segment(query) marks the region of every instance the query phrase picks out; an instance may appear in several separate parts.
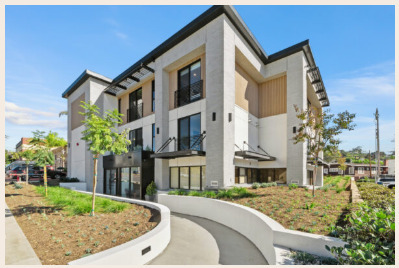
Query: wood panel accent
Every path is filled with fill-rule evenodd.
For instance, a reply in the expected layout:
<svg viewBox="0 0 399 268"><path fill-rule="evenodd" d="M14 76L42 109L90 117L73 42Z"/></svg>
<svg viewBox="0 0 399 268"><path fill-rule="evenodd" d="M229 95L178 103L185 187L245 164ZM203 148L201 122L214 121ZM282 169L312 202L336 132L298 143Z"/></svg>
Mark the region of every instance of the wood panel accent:
<svg viewBox="0 0 399 268"><path fill-rule="evenodd" d="M174 93L177 89L178 83L178 70L179 70L188 65L198 60L199 58L201 61L201 78L203 81L203 98L207 97L206 96L206 73L205 64L206 66L205 57L205 53L201 55L200 55L181 65L169 73L169 110L175 109L174 104Z"/></svg>
<svg viewBox="0 0 399 268"><path fill-rule="evenodd" d="M153 114L152 110L151 112L152 104L152 80L150 80L142 85L142 89L143 107L143 117Z"/></svg>
<svg viewBox="0 0 399 268"><path fill-rule="evenodd" d="M282 114L287 112L287 79L286 74L282 76L274 79L272 79L261 84L260 83L259 90L259 118L261 118L275 115Z"/></svg>
<svg viewBox="0 0 399 268"><path fill-rule="evenodd" d="M259 93L259 87L257 83L249 74L245 72L243 68L237 64L235 66L235 104L236 104L258 118L259 110L259 105L258 100L259 96L258 91Z"/></svg>
<svg viewBox="0 0 399 268"><path fill-rule="evenodd" d="M84 109L79 105L81 105L81 101L85 101L85 93L81 94L76 100L71 103L71 130L73 130L78 127L84 124L81 122L84 120L84 116L79 113L80 112L84 112Z"/></svg>

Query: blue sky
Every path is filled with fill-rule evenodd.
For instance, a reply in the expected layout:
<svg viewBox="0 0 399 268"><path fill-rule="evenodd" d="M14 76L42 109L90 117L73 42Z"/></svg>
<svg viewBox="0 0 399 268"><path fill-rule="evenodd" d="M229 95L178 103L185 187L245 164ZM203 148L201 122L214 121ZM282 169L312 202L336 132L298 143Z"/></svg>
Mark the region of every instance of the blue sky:
<svg viewBox="0 0 399 268"><path fill-rule="evenodd" d="M61 94L86 68L111 78L115 77L211 6L6 6L6 89L5 94L6 108L6 149L15 150L15 144L23 137L30 136L35 129L56 131L66 139L66 117L58 118L58 113L66 109L66 100L61 98ZM394 79L394 6L234 6L268 55L309 38L316 62L320 69L331 104L331 112L336 113L346 109L356 114L356 130L341 135L341 148L347 150L357 146L362 146L364 150L375 150L373 113L378 106L380 113L381 151L394 151Z"/></svg>

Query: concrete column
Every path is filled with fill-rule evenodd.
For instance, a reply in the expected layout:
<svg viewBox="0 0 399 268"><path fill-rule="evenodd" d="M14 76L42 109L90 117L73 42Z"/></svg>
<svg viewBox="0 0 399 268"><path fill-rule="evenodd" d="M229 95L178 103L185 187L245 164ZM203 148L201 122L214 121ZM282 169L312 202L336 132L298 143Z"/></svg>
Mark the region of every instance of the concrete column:
<svg viewBox="0 0 399 268"><path fill-rule="evenodd" d="M288 137L287 146L287 183L289 184L293 181L298 181L300 185L306 185L306 172L307 150L307 143L302 143L294 144L292 138L294 137L293 128L294 127L298 128L300 122L296 115L294 104L295 104L301 109L306 109L307 104L306 83L306 72L305 67L307 64L303 52L299 52L292 55L287 58L287 139Z"/></svg>
<svg viewBox="0 0 399 268"><path fill-rule="evenodd" d="M162 63L162 59L157 59L155 63L155 131L155 150L158 150L162 145L169 137L169 73L163 70ZM169 160L155 159L155 182L159 190L160 189L169 189ZM164 149L168 151L168 148Z"/></svg>
<svg viewBox="0 0 399 268"><path fill-rule="evenodd" d="M232 118L234 118L235 88L235 54L234 33L229 24L224 15L207 25L206 62L206 128L207 133L206 140L206 176L207 178L206 187L210 189L211 181L218 181L218 188L222 188L234 183L234 120L228 122L228 113L232 113ZM215 113L216 120L213 122L213 114Z"/></svg>

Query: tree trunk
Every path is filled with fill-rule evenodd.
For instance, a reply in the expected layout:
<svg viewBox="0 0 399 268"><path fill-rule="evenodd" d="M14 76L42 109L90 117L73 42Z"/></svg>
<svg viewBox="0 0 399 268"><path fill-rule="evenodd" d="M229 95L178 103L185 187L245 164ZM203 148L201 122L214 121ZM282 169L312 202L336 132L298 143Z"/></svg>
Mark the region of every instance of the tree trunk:
<svg viewBox="0 0 399 268"><path fill-rule="evenodd" d="M90 216L94 216L95 204L95 195L97 180L97 166L98 154L96 154L93 159L94 161L94 167L93 172L94 170L93 183L92 201L92 207L91 211Z"/></svg>
<svg viewBox="0 0 399 268"><path fill-rule="evenodd" d="M27 185L28 183L28 177L29 179L28 175L29 177L28 173L29 175L28 171L28 167L29 169L28 164L26 170L26 174L25 181Z"/></svg>
<svg viewBox="0 0 399 268"><path fill-rule="evenodd" d="M44 176L43 174L44 181L45 193L46 198L47 196L47 168L45 164L44 169Z"/></svg>
<svg viewBox="0 0 399 268"><path fill-rule="evenodd" d="M316 157L316 160L314 164L313 180L313 197L315 197L315 183L317 176L316 177L317 173L317 167L318 157Z"/></svg>

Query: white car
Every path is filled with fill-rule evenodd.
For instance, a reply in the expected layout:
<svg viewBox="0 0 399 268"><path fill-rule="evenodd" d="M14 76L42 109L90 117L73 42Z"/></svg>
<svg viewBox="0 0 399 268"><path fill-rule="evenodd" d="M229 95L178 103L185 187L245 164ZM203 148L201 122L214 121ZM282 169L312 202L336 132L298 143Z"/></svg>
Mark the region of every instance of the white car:
<svg viewBox="0 0 399 268"><path fill-rule="evenodd" d="M395 177L393 176L381 176L377 182L377 184L385 186L391 189L394 187L395 187Z"/></svg>

